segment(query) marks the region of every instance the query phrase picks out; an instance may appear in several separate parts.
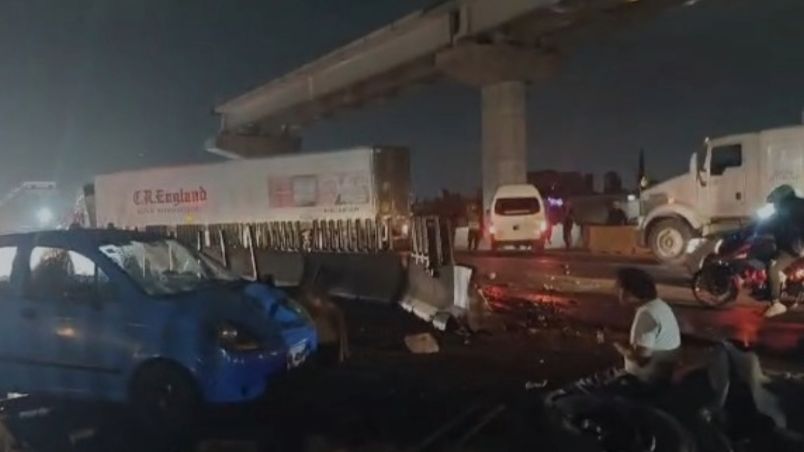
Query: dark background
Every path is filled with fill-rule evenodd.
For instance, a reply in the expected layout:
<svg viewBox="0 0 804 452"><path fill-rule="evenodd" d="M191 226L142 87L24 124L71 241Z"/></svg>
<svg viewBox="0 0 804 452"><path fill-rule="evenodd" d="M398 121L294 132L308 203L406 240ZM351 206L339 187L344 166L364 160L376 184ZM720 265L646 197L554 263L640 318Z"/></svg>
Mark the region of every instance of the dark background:
<svg viewBox="0 0 804 452"><path fill-rule="evenodd" d="M71 190L97 173L140 167L216 159L203 150L203 142L217 131L217 119L210 111L218 103L266 81L431 2L423 0L67 0L0 0L0 195L25 179L55 179ZM689 155L704 137L800 122L804 98L804 0L703 0L694 6L674 8L658 18L588 44L570 56L556 79L531 89L529 104L529 163L532 168L575 169L600 173L613 168L622 172L627 186L633 183L639 147L645 147L648 172L656 179L685 171ZM375 143L407 144L413 148L414 187L418 195L431 195L442 187L468 192L479 186L479 92L444 82L407 94L381 105L342 115L308 129L304 148L320 150Z"/></svg>

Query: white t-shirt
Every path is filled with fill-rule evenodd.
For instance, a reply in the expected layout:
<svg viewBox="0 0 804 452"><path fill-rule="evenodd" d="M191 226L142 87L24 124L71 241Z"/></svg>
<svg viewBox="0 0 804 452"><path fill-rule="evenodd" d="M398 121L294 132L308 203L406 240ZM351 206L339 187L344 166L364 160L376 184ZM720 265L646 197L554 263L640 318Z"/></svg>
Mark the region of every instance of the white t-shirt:
<svg viewBox="0 0 804 452"><path fill-rule="evenodd" d="M661 352L673 352L678 350L681 345L680 332L676 317L668 304L661 299L657 298L640 306L636 311L630 332L630 345L635 346L640 346L650 351L652 356L672 355ZM629 373L637 375L647 370L635 362L625 359L625 370Z"/></svg>

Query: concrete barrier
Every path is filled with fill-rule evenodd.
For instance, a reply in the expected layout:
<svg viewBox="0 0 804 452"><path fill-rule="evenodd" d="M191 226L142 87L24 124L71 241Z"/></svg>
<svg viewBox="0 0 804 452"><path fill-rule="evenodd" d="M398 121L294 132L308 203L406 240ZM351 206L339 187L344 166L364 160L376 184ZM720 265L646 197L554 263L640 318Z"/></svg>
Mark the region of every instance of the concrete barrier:
<svg viewBox="0 0 804 452"><path fill-rule="evenodd" d="M587 226L584 231L584 241L588 250L593 253L613 254L624 255L645 255L649 254L649 250L639 246L638 236L638 232L634 226Z"/></svg>
<svg viewBox="0 0 804 452"><path fill-rule="evenodd" d="M406 278L401 255L394 253L366 254L338 254L315 253L304 255L304 283L316 283L326 288L331 295L348 298L390 303L398 301L405 290Z"/></svg>
<svg viewBox="0 0 804 452"><path fill-rule="evenodd" d="M256 254L259 270L262 275L271 275L278 286L298 286L302 284L305 272L305 261L304 257L301 253L281 252L259 249Z"/></svg>
<svg viewBox="0 0 804 452"><path fill-rule="evenodd" d="M271 276L278 287L295 287L307 284L315 284L334 296L391 303L399 300L404 292L406 281L406 273L402 264L402 257L395 253L367 254L353 254L281 252L260 249L255 252L259 276ZM229 268L234 272L248 278L255 276L249 249L228 249Z"/></svg>
<svg viewBox="0 0 804 452"><path fill-rule="evenodd" d="M443 330L447 329L450 323L464 323L476 307L477 301L472 291L472 278L474 271L471 267L450 265L442 267L436 275L432 275L424 266L411 262L407 270L407 289L404 296L400 302L401 307L433 325L437 329Z"/></svg>

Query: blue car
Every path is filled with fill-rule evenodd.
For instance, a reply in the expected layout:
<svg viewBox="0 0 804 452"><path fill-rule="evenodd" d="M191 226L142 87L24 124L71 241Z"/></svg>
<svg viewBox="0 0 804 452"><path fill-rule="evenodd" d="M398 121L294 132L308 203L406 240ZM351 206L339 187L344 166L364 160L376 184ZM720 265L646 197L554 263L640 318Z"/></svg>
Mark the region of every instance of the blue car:
<svg viewBox="0 0 804 452"><path fill-rule="evenodd" d="M317 349L317 336L312 322L305 310L278 288L242 280L209 258L175 240L147 234L112 230L71 230L0 236L0 391L65 396L124 402L129 401L155 419L189 414L203 403L233 403L251 400L261 395L275 378L300 365Z"/></svg>

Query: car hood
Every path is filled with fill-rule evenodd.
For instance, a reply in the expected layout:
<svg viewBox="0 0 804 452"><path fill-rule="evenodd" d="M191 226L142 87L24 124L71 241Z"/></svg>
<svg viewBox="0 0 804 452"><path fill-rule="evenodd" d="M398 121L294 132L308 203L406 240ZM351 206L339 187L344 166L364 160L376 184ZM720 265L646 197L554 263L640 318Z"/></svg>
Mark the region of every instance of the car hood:
<svg viewBox="0 0 804 452"><path fill-rule="evenodd" d="M219 285L176 296L171 302L175 303L174 309L184 316L199 318L206 324L212 326L228 322L247 329L267 341L281 337L289 345L314 335L314 326L308 314L282 290L261 283L233 282Z"/></svg>

